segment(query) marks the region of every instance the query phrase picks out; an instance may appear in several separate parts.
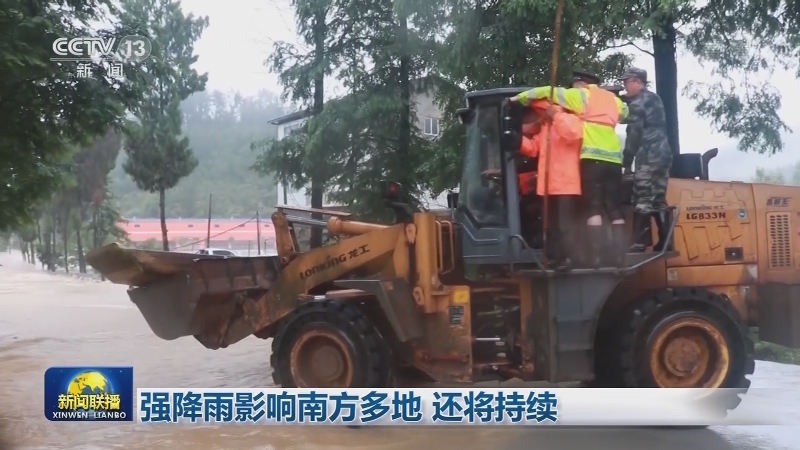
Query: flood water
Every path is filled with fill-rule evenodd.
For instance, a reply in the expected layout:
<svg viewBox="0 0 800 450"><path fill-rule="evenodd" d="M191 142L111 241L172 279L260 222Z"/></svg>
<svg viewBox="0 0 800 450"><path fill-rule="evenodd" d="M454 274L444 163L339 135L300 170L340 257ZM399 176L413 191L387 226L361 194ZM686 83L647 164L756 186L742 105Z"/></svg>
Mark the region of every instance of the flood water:
<svg viewBox="0 0 800 450"><path fill-rule="evenodd" d="M720 427L704 430L628 429L533 429L513 428L403 429L393 428L371 429L234 426L214 427L49 422L43 416L43 372L52 365L119 365L134 366L136 387L263 387L271 382L269 342L251 337L224 350L207 350L190 337L168 342L155 337L125 294L125 287L95 281L45 273L23 262L20 254L0 254L0 430L0 450L145 448L150 449L335 450L352 449L522 450L692 450L799 450L800 446L800 367L758 362L752 390L743 404L770 413L795 417L795 426L754 426Z"/></svg>

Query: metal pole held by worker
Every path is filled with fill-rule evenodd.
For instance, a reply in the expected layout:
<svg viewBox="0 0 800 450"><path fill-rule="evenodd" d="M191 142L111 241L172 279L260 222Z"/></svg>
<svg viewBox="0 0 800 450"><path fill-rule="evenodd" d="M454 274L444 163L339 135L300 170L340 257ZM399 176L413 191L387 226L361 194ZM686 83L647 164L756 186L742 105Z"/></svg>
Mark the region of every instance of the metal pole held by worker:
<svg viewBox="0 0 800 450"><path fill-rule="evenodd" d="M542 262L547 263L549 225L549 179L551 162L550 155L552 132L552 119L551 115L555 97L555 93L557 77L560 31L564 5L564 0L559 0L557 5L554 29L554 40L552 57L551 62L550 85L549 108L547 120L546 137L546 142L544 150L541 156L545 158L544 188L543 209L542 221L543 239L543 247Z"/></svg>

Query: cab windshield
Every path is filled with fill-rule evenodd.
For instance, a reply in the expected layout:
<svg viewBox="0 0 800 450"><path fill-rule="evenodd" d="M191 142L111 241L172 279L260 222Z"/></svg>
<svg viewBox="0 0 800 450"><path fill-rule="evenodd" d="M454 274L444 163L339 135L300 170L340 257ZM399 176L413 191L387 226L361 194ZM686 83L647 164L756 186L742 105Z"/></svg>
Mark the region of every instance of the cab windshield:
<svg viewBox="0 0 800 450"><path fill-rule="evenodd" d="M500 116L499 105L477 106L467 127L466 146L464 155L462 179L460 185L459 208L467 211L479 226L502 226L506 224L507 216L505 196L503 194L503 173L500 134Z"/></svg>

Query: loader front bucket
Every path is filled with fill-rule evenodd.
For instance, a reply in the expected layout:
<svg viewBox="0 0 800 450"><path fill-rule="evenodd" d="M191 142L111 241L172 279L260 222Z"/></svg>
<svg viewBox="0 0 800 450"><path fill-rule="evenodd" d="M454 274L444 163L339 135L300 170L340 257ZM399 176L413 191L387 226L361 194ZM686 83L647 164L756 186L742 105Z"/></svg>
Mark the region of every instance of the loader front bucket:
<svg viewBox="0 0 800 450"><path fill-rule="evenodd" d="M153 332L162 339L171 340L184 336L194 336L206 347L219 349L229 327L241 314L241 304L246 298L257 299L269 290L278 273L278 258L274 256L244 257L221 257L123 248L117 244L111 244L88 253L86 259L89 264L113 283L129 285L128 296L138 308Z"/></svg>
<svg viewBox="0 0 800 450"><path fill-rule="evenodd" d="M134 286L145 286L153 282L161 280L165 277L190 270L194 261L203 256L187 253L142 250L125 248L116 243L113 243L91 251L86 256L87 263L113 283Z"/></svg>

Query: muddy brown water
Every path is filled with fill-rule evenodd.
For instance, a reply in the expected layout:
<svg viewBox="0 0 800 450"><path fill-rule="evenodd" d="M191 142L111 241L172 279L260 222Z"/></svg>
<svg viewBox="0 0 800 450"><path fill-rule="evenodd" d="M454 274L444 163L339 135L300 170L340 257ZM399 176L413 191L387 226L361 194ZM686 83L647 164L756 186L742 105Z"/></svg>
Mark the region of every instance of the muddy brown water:
<svg viewBox="0 0 800 450"><path fill-rule="evenodd" d="M149 448L154 449L330 450L379 448L383 450L434 448L438 450L530 449L653 450L694 449L711 450L800 449L800 368L768 363L758 363L753 390L744 402L769 414L777 408L797 419L794 426L719 427L704 430L622 429L449 428L371 428L353 429L333 427L185 426L47 422L42 413L42 384L45 368L55 365L133 365L136 387L255 387L270 385L269 342L251 337L227 349L211 352L189 337L168 342L155 337L128 299L122 286L42 272L22 262L20 254L0 254L0 446L0 450Z"/></svg>

